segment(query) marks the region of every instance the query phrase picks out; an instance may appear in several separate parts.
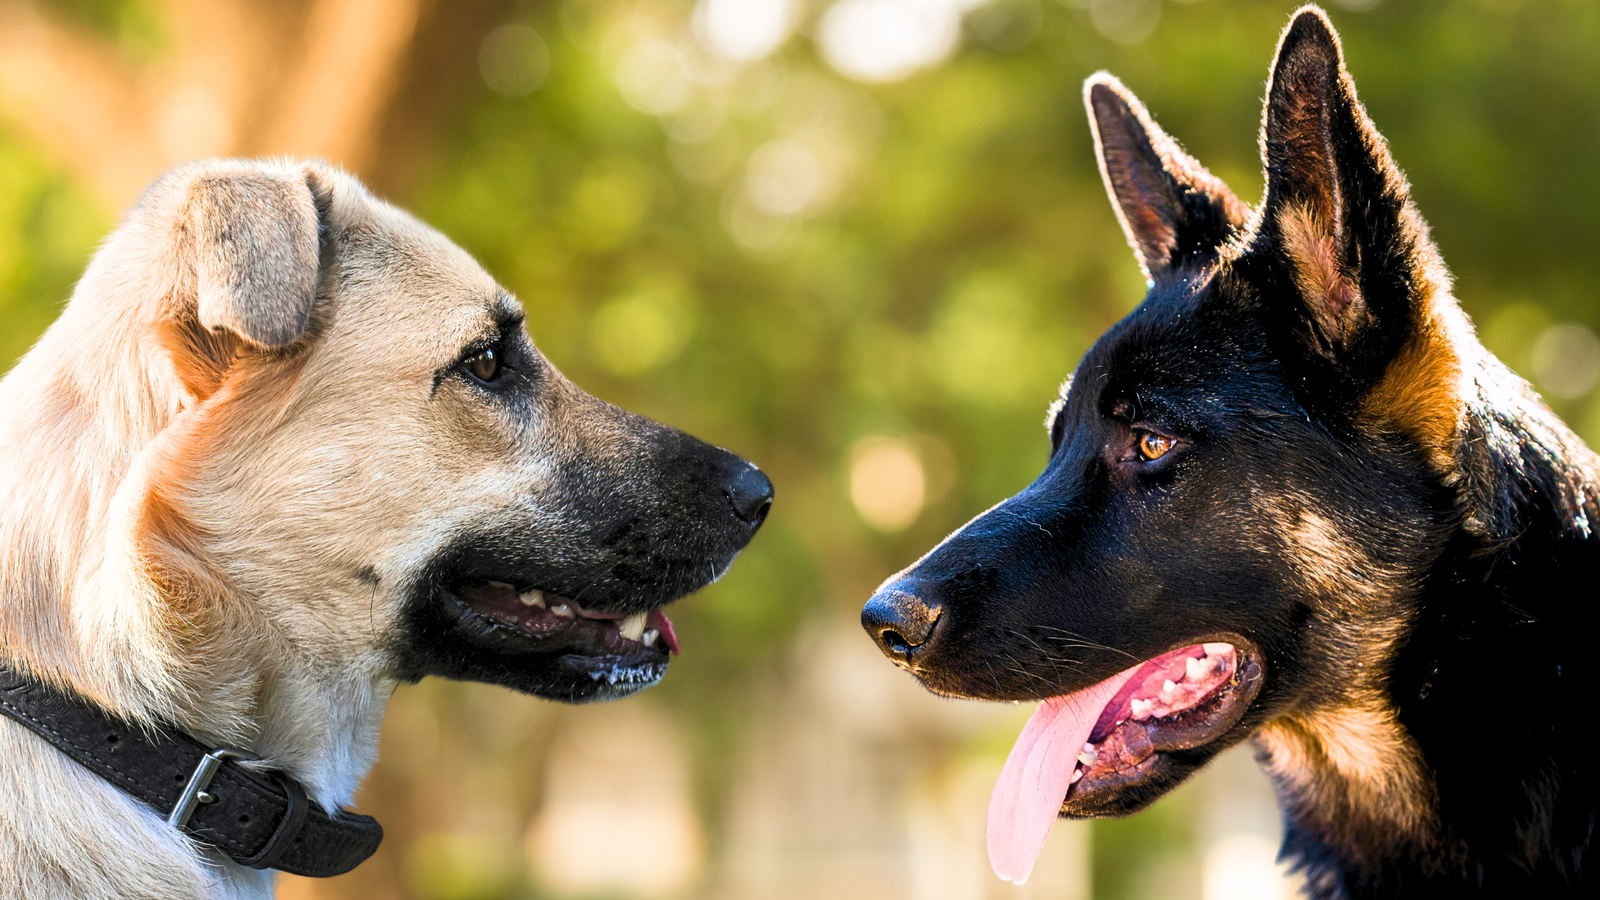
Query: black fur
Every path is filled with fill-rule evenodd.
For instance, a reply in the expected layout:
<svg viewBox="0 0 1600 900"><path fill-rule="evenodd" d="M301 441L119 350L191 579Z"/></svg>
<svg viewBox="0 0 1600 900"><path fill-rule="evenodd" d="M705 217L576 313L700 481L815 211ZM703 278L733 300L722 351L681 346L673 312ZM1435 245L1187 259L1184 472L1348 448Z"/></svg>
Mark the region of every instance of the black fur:
<svg viewBox="0 0 1600 900"><path fill-rule="evenodd" d="M1326 16L1307 8L1286 29L1273 70L1261 139L1269 189L1255 216L1161 132L1117 82L1092 78L1087 96L1109 189L1152 284L1147 299L1087 352L1051 416L1051 461L1032 485L966 525L879 590L862 619L888 655L940 694L1025 701L1070 693L1173 648L1220 638L1253 649L1265 682L1238 722L1206 745L1159 754L1147 779L1063 804L1066 815L1125 815L1148 805L1224 748L1279 727L1317 736L1305 758L1272 758L1288 825L1284 851L1307 874L1314 897L1495 896L1530 887L1542 896L1580 893L1600 799L1583 738L1583 643L1595 633L1600 467L1593 453L1472 337L1449 295L1448 279L1385 145L1361 108ZM1373 773L1388 793L1369 793L1326 752L1385 752L1397 771ZM1378 708L1396 724L1371 732L1339 731L1340 716ZM1152 462L1138 452L1143 433L1175 438L1176 448ZM1308 249L1322 246L1331 264L1307 267Z"/></svg>

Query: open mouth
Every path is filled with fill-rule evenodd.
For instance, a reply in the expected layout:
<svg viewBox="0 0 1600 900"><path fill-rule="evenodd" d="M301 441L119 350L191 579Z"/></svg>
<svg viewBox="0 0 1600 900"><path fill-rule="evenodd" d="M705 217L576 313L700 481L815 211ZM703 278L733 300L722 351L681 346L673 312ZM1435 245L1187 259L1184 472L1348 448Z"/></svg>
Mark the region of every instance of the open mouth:
<svg viewBox="0 0 1600 900"><path fill-rule="evenodd" d="M641 687L660 679L670 655L680 651L670 618L659 608L625 614L582 607L570 598L536 588L498 581L471 579L455 584L442 592L457 631L480 647L505 655L537 654L559 656L562 666L611 685L636 684Z"/></svg>
<svg viewBox="0 0 1600 900"><path fill-rule="evenodd" d="M1242 717L1262 682L1259 655L1241 642L1209 642L1180 648L1145 661L1081 691L1045 700L1023 729L995 786L988 813L987 839L991 864L1000 878L1023 883L1059 814L1085 814L1110 804L1122 791L1149 780L1157 773L1167 752L1204 746L1223 736Z"/></svg>

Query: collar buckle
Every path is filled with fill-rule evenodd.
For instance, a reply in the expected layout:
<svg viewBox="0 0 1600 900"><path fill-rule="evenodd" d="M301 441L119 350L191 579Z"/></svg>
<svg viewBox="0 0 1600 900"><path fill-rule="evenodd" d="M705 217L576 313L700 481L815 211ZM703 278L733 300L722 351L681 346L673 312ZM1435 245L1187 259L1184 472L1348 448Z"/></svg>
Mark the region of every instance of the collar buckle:
<svg viewBox="0 0 1600 900"><path fill-rule="evenodd" d="M250 754L232 748L218 748L205 755L196 767L178 800L166 819L168 825L181 830L186 826L200 804L213 802L215 798L206 790L224 761L231 759L235 760L254 759Z"/></svg>

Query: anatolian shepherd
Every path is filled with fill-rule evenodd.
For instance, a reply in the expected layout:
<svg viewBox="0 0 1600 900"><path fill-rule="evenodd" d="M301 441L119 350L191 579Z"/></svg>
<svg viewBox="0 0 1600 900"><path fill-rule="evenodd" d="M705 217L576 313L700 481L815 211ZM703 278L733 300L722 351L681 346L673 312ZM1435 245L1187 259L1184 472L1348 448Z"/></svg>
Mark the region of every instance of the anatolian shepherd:
<svg viewBox="0 0 1600 900"><path fill-rule="evenodd" d="M151 188L95 257L62 316L0 385L0 714L0 799L0 897L234 898L270 896L273 874L237 862L327 851L297 828L353 828L375 847L376 824L340 811L373 761L382 712L395 685L431 674L489 682L568 702L620 697L659 680L677 643L659 607L719 577L766 517L771 483L749 462L584 394L546 361L527 337L519 304L461 249L341 173L316 165L210 161L180 167ZM182 829L167 824L168 813L120 788L115 753L103 777L57 747L150 754L172 745L148 737L182 732L207 748L235 748L256 761L224 761L211 788L190 776L192 759L174 764L152 795L187 798L199 816ZM274 784L280 818L232 839L214 810L247 809L234 786ZM56 728L62 702L110 717L101 739ZM34 696L59 697L27 725L25 705Z"/></svg>

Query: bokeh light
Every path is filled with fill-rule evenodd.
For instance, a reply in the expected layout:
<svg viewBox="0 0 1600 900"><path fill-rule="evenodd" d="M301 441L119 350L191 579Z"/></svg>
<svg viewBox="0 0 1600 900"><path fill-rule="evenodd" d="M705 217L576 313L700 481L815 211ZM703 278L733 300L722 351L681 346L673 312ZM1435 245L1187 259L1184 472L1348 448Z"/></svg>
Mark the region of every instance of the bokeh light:
<svg viewBox="0 0 1600 900"><path fill-rule="evenodd" d="M765 57L778 48L791 32L799 11L797 0L698 0L692 18L694 32L701 44L712 54L729 60L748 61Z"/></svg>
<svg viewBox="0 0 1600 900"><path fill-rule="evenodd" d="M747 168L746 189L755 204L771 215L785 217L801 215L821 205L831 192L830 174L815 154L801 142L791 139L781 139L762 146L752 153Z"/></svg>
<svg viewBox="0 0 1600 900"><path fill-rule="evenodd" d="M671 361L685 349L692 327L692 318L689 310L673 286L653 286L608 301L596 310L591 321L591 348L596 359L613 374L626 377L637 375Z"/></svg>
<svg viewBox="0 0 1600 900"><path fill-rule="evenodd" d="M912 523L922 511L926 495L926 482L922 461L914 446L907 441L883 437L869 437L858 442L853 451L850 472L850 496L860 517L875 528L889 532L900 531Z"/></svg>
<svg viewBox="0 0 1600 900"><path fill-rule="evenodd" d="M1161 17L1161 0L1093 0L1089 7L1092 21L1096 29L1102 34L1116 42L1130 45L1140 43L1153 33Z"/></svg>
<svg viewBox="0 0 1600 900"><path fill-rule="evenodd" d="M1533 377L1544 392L1558 398L1569 399L1580 397L1592 390L1600 376L1600 341L1592 330L1582 324L1569 322L1555 325L1541 333L1532 346L1531 365Z"/></svg>
<svg viewBox="0 0 1600 900"><path fill-rule="evenodd" d="M669 114L680 110L690 101L693 85L687 71L683 52L676 44L665 40L653 39L641 42L628 49L619 63L616 78L624 99L637 110L657 115Z"/></svg>
<svg viewBox="0 0 1600 900"><path fill-rule="evenodd" d="M496 92L509 97L524 96L539 88L550 67L549 48L537 31L531 27L520 23L510 23L491 31L481 42L479 54L479 69L485 83Z"/></svg>
<svg viewBox="0 0 1600 900"><path fill-rule="evenodd" d="M961 13L969 3L965 0L838 0L826 10L819 21L817 35L824 56L833 67L849 77L870 82L895 80L942 61L955 51L960 39Z"/></svg>
<svg viewBox="0 0 1600 900"><path fill-rule="evenodd" d="M1281 868L1276 862L1277 844L1272 838L1257 834L1239 833L1225 836L1211 844L1205 851L1201 897L1205 900L1290 900L1293 894Z"/></svg>
<svg viewBox="0 0 1600 900"><path fill-rule="evenodd" d="M640 897L672 896L684 890L700 872L704 846L702 830L690 799L688 767L682 744L672 721L640 705L617 706L585 719L565 733L551 750L546 767L545 805L528 830L527 846L537 879L555 892L582 895L609 893Z"/></svg>

